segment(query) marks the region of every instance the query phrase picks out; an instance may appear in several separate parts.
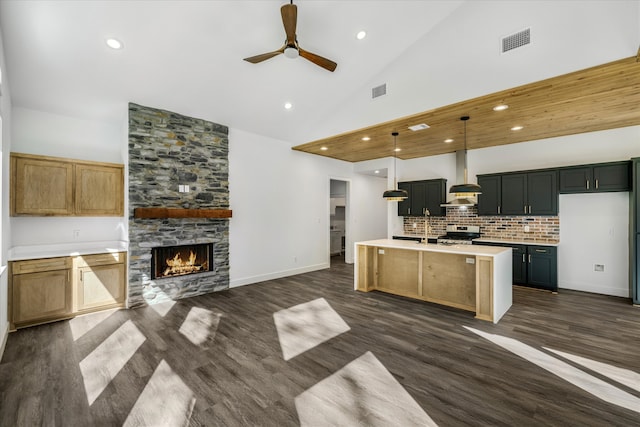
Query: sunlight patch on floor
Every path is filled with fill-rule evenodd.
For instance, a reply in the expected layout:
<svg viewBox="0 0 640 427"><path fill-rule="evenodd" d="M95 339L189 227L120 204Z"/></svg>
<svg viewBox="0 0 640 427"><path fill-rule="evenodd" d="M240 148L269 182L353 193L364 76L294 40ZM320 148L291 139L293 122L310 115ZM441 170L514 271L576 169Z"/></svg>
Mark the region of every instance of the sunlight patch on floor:
<svg viewBox="0 0 640 427"><path fill-rule="evenodd" d="M199 346L203 346L205 343L213 341L217 330L221 315L200 307L192 307L178 331L187 338L192 344Z"/></svg>
<svg viewBox="0 0 640 427"><path fill-rule="evenodd" d="M433 426L437 425L375 356L369 351L294 398L301 426L344 426L348 425L369 426Z"/></svg>
<svg viewBox="0 0 640 427"><path fill-rule="evenodd" d="M313 348L351 329L323 297L315 300L276 312L273 316L283 354L284 360L288 360Z"/></svg>
<svg viewBox="0 0 640 427"><path fill-rule="evenodd" d="M146 339L130 319L129 320L123 324L80 362L79 366L83 377L86 394L89 405L91 406L112 380L124 366Z"/></svg>
<svg viewBox="0 0 640 427"><path fill-rule="evenodd" d="M632 389L640 392L640 374L633 371L590 359L575 355L548 348L545 347L545 350L552 352L564 358L572 361L611 379Z"/></svg>
<svg viewBox="0 0 640 427"><path fill-rule="evenodd" d="M109 317L115 312L119 310L117 307L116 309L106 310L79 316L69 320L69 324L74 341L76 341L101 323Z"/></svg>
<svg viewBox="0 0 640 427"><path fill-rule="evenodd" d="M149 304L149 307L155 311L156 313L162 317L165 317L167 314L173 307L176 303L176 301L170 300L158 303L153 304ZM158 291L161 292L163 291Z"/></svg>
<svg viewBox="0 0 640 427"><path fill-rule="evenodd" d="M183 426L188 425L196 400L193 392L172 369L165 360L161 360L158 366L134 405L123 425L128 427L135 426Z"/></svg>
<svg viewBox="0 0 640 427"><path fill-rule="evenodd" d="M606 382L570 365L569 364L543 352L514 339L484 332L469 327L463 326L468 330L513 353L563 379L600 399L615 405L640 413L640 398L634 396Z"/></svg>

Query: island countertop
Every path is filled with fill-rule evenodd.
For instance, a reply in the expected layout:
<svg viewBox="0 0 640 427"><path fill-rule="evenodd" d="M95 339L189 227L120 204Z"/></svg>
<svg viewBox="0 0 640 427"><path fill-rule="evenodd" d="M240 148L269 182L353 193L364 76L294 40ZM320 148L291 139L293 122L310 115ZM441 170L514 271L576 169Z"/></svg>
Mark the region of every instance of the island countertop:
<svg viewBox="0 0 640 427"><path fill-rule="evenodd" d="M464 255L483 256L494 256L512 250L510 248L495 246L471 245L466 244L454 245L430 244L421 243L410 241L387 239L380 239L370 241L356 242L355 245L373 246L378 247L413 250L418 251L426 251L444 253L448 253Z"/></svg>

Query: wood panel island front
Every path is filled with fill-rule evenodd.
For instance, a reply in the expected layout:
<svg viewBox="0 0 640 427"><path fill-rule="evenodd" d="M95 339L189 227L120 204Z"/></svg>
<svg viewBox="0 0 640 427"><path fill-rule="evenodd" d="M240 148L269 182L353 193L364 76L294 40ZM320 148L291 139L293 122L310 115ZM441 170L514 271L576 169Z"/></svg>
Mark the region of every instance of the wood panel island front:
<svg viewBox="0 0 640 427"><path fill-rule="evenodd" d="M512 259L511 248L475 245L446 245L428 244L398 240L383 239L355 243L355 254L354 289L365 292L376 290L444 305L475 312L476 318L497 323L512 305Z"/></svg>

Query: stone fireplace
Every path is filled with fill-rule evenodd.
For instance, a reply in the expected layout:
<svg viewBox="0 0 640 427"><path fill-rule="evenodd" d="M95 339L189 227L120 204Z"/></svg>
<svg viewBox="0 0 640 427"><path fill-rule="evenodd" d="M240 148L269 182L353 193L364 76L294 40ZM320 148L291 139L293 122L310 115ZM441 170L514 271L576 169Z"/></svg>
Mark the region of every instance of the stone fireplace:
<svg viewBox="0 0 640 427"><path fill-rule="evenodd" d="M137 208L167 208L171 210L186 210L197 213L209 209L229 209L228 172L228 128L223 125L130 103L129 111L129 307L194 296L229 288L229 220L225 218L191 217L140 218L133 215Z"/></svg>

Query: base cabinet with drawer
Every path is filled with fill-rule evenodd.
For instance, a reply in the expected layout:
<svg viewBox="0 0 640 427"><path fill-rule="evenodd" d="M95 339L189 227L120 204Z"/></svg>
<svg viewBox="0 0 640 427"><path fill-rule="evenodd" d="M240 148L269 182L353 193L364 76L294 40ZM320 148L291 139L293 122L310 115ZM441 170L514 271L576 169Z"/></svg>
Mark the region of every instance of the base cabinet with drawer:
<svg viewBox="0 0 640 427"><path fill-rule="evenodd" d="M557 250L556 246L534 245L510 244L491 242L475 242L473 244L491 246L512 247L512 264L513 284L543 289L548 290L557 293Z"/></svg>
<svg viewBox="0 0 640 427"><path fill-rule="evenodd" d="M11 262L10 289L11 294L10 321L12 330L18 328L69 318L76 315L109 308L125 306L126 273L126 252L117 253L84 255L72 257L61 257Z"/></svg>

